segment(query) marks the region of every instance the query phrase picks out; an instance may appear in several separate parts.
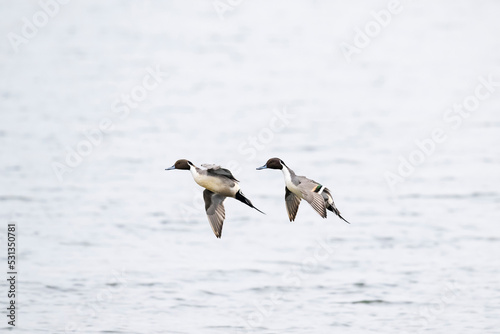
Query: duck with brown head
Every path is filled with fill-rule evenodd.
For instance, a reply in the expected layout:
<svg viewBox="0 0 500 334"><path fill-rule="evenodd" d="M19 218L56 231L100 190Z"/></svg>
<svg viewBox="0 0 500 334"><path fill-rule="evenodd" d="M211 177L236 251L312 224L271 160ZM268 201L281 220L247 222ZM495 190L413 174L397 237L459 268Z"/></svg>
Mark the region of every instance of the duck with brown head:
<svg viewBox="0 0 500 334"><path fill-rule="evenodd" d="M281 159L277 158L270 158L266 163L266 164L260 167L256 168L257 170L268 169L283 169L283 166L285 166L284 162Z"/></svg>
<svg viewBox="0 0 500 334"><path fill-rule="evenodd" d="M174 165L168 168L165 169L168 170L172 170L176 169L183 170L189 170L190 168L190 166L194 166L194 164L186 159L179 159L181 160L177 160Z"/></svg>
<svg viewBox="0 0 500 334"><path fill-rule="evenodd" d="M217 238L221 237L222 228L225 217L225 211L223 203L226 197L231 197L240 201L262 213L264 213L256 208L249 199L244 196L240 189L239 182L232 174L229 170L216 165L210 165L202 164L203 169L196 166L187 159L181 159L176 161L172 167L166 168L166 170L189 170L191 173L196 183L205 189L203 193L206 213L213 231Z"/></svg>
<svg viewBox="0 0 500 334"><path fill-rule="evenodd" d="M268 169L277 169L282 170L285 181L285 201L288 214L290 221L294 221L296 217L299 205L302 199L305 199L318 213L321 217L326 218L327 214L326 210L332 211L340 218L346 222L350 223L342 217L339 211L336 207L329 189L317 182L302 176L297 176L294 171L289 168L280 158L271 158L263 166L256 168L257 170Z"/></svg>

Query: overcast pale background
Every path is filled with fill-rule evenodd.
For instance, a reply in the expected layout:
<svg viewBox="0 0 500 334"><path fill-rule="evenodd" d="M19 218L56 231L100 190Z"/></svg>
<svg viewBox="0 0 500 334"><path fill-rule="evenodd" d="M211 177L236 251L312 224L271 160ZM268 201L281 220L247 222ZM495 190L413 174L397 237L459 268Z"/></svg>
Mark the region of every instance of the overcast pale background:
<svg viewBox="0 0 500 334"><path fill-rule="evenodd" d="M500 325L499 246L500 191L500 86L490 86L491 92L459 125L444 120L448 109L474 95L483 78L500 81L499 1L402 1L401 11L348 62L341 49L342 43L354 44L355 32L374 22L372 11L386 10L389 1L268 1L214 2L230 9L220 15L212 1L73 1L52 8L55 14L45 22L39 1L0 1L0 227L0 268L6 268L6 223L17 222L19 233L18 333L423 333L497 333ZM196 163L216 163L232 169L244 192L266 216L230 198L226 201L226 219L221 240L214 237L204 212L201 190L186 171L163 171L181 157ZM255 171L270 157L278 156L300 175L306 175L331 188L341 213L352 222L350 226L332 215L324 221L304 201L295 222L288 222L284 202L283 178L279 171ZM397 176L401 158L418 157L416 140L429 139L436 128L441 128L446 139L393 188L386 181L387 171ZM161 81L126 112L123 95L139 94L149 71L162 71ZM15 49L9 40L36 16L41 26ZM6 280L0 282L1 328L6 329ZM102 121L113 126L101 137L95 134ZM66 160L75 149L85 153L81 160ZM88 130L96 136L91 147L86 137Z"/></svg>

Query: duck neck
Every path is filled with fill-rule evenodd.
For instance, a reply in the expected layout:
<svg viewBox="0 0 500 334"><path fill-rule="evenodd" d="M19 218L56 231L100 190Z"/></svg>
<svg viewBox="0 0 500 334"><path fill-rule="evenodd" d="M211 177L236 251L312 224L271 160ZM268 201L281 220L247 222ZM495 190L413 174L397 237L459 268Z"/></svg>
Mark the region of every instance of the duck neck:
<svg viewBox="0 0 500 334"><path fill-rule="evenodd" d="M294 171L290 169L285 165L284 165L282 169L283 175L284 175L285 183L288 185L292 183L292 179L295 175Z"/></svg>
<svg viewBox="0 0 500 334"><path fill-rule="evenodd" d="M196 179L200 174L198 170L199 168L193 165L190 165L190 171L194 179L196 180Z"/></svg>

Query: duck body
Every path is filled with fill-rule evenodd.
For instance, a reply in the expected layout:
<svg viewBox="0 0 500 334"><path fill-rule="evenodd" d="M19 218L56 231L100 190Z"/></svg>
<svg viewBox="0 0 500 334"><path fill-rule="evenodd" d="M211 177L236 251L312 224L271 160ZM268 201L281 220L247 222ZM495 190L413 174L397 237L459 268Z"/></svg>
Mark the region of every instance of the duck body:
<svg viewBox="0 0 500 334"><path fill-rule="evenodd" d="M236 179L232 180L232 179L226 176L218 175L210 175L208 170L204 170L199 168L195 166L190 166L190 171L192 175L195 182L202 187L210 191L221 195L227 197L231 197L235 198L237 193L241 189Z"/></svg>

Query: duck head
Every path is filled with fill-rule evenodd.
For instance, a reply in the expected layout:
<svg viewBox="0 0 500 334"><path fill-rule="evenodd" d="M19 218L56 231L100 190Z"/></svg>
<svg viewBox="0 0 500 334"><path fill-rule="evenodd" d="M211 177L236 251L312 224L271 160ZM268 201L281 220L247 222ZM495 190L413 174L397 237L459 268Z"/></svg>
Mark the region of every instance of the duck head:
<svg viewBox="0 0 500 334"><path fill-rule="evenodd" d="M170 167L165 169L166 170L172 170L176 169L181 170L190 170L190 166L194 166L194 164L186 159L179 159L181 160L177 160L174 165Z"/></svg>
<svg viewBox="0 0 500 334"><path fill-rule="evenodd" d="M277 169L281 170L285 164L281 159L277 158L270 158L266 163L266 164L260 167L256 168L257 170L268 169Z"/></svg>

